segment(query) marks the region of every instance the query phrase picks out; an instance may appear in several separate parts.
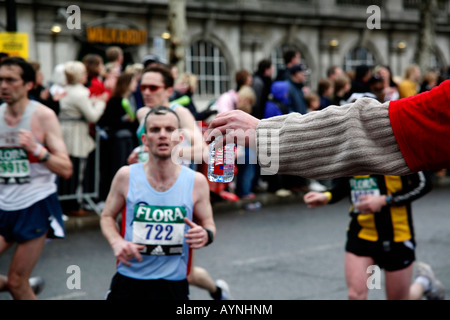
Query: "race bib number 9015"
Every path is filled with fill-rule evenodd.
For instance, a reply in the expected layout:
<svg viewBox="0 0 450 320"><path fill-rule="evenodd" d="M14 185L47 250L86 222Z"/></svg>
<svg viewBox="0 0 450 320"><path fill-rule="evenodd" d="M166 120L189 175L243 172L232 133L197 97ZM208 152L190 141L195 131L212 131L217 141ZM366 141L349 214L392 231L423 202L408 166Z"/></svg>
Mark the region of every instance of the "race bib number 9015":
<svg viewBox="0 0 450 320"><path fill-rule="evenodd" d="M25 150L21 148L0 148L0 184L22 184L30 182L30 165L27 154Z"/></svg>
<svg viewBox="0 0 450 320"><path fill-rule="evenodd" d="M137 204L134 209L133 232L133 242L146 245L146 249L142 251L143 254L154 255L178 255L182 254L182 249L184 241L185 225L184 219L186 216L186 210L184 207L172 206L154 206L142 204Z"/></svg>

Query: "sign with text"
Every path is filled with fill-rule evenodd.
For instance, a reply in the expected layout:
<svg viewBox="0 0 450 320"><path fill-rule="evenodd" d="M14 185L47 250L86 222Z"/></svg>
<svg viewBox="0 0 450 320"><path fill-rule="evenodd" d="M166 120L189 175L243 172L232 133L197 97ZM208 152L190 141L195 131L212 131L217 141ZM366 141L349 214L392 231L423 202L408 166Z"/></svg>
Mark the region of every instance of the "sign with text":
<svg viewBox="0 0 450 320"><path fill-rule="evenodd" d="M119 29L100 26L94 26L96 27L87 26L86 31L87 41L91 43L103 43L107 44L128 45L139 45L147 43L147 30L129 29Z"/></svg>
<svg viewBox="0 0 450 320"><path fill-rule="evenodd" d="M9 56L18 56L28 60L28 33L8 32L0 32L0 52L4 52L9 54Z"/></svg>

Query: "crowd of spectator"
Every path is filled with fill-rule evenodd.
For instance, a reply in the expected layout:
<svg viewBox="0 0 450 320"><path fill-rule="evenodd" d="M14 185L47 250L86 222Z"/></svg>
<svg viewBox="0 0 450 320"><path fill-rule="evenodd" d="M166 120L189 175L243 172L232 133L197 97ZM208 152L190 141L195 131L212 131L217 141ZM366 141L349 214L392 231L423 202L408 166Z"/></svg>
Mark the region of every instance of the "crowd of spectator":
<svg viewBox="0 0 450 320"><path fill-rule="evenodd" d="M59 179L59 195L93 192L98 186L97 206L101 208L108 193L112 177L120 167L127 164L128 157L139 144L137 133L139 125L136 112L145 105L138 85L144 69L155 64L162 65L170 69L174 78L174 89L171 99L189 109L200 127L205 126L216 114L236 109L243 110L259 119L263 119L295 112L303 114L310 112L319 112L331 105L342 105L363 97L375 98L382 102L395 100L430 90L448 77L448 73L431 70L422 75L419 67L413 64L407 67L402 78L395 78L388 66L358 66L355 70L345 71L339 66L331 66L313 89L309 84L310 69L303 62L299 51L293 50L284 51L284 66L277 70L270 59L261 59L254 73L244 68L235 73L235 88L222 93L204 110L198 110L194 100L198 79L196 75L189 73L178 74L177 67L167 65L157 57L152 55L145 56L141 62L125 65L123 51L119 46L108 47L103 56L96 54L88 54L79 61L70 61L56 65L49 86L45 85L39 62L30 61L36 72L35 86L29 93L30 98L37 100L52 109L58 116L67 148L74 166L74 173L70 179ZM281 197L300 191L323 191L332 182L310 180L295 176L284 175L262 176L253 149L237 147L236 180L216 190L211 184L212 200L221 199L234 200L255 198L255 194L262 191L273 193ZM85 205L75 200L62 202L63 207L68 214L82 214ZM100 164L99 170L100 179L95 179L96 161ZM197 166L198 171L205 167Z"/></svg>

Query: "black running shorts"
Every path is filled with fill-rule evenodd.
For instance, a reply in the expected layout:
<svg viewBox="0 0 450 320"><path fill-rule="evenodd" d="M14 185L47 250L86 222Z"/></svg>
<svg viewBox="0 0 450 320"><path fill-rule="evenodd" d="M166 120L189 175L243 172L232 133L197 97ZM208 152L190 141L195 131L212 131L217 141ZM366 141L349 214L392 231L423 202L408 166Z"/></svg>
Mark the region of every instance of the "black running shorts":
<svg viewBox="0 0 450 320"><path fill-rule="evenodd" d="M110 289L107 294L106 299L109 300L189 300L189 287L188 282L186 279L179 281L173 281L160 279L154 280L145 280L129 278L118 273L116 273L112 280Z"/></svg>

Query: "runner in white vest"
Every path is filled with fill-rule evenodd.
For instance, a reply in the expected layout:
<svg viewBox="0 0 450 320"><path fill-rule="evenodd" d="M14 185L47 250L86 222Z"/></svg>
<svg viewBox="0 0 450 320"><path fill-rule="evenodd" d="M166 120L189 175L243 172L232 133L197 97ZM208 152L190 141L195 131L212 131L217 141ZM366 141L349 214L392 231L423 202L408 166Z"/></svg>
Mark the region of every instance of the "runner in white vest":
<svg viewBox="0 0 450 320"><path fill-rule="evenodd" d="M31 65L21 58L14 57L5 59L0 65L0 83L1 97L4 102L0 107L0 254L14 243L18 243L12 259L7 277L0 275L0 291L8 289L14 299L35 299L36 295L29 283L29 278L43 248L46 238L64 237L64 228L62 220L62 212L58 200L56 184L56 174L68 179L72 173L72 165L65 146L56 114L49 108L28 98L28 92L34 85L35 73Z"/></svg>

